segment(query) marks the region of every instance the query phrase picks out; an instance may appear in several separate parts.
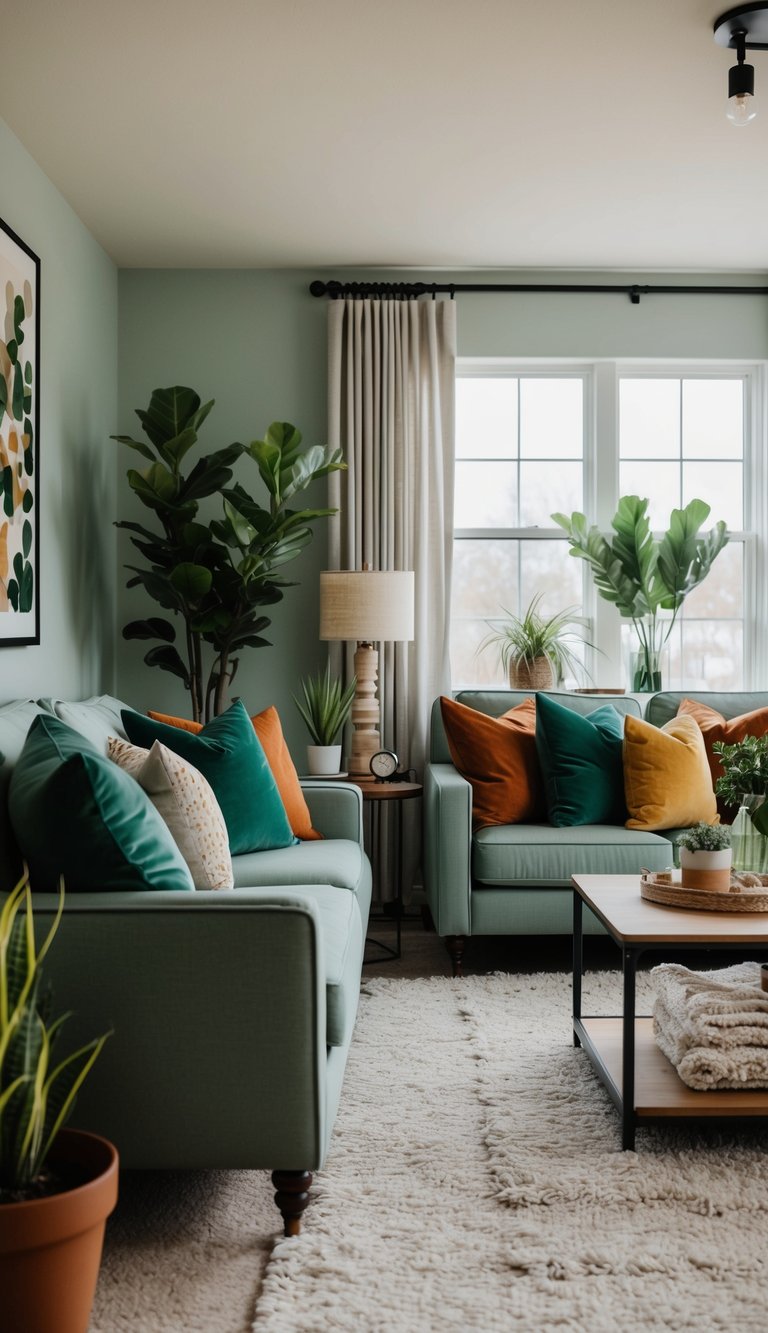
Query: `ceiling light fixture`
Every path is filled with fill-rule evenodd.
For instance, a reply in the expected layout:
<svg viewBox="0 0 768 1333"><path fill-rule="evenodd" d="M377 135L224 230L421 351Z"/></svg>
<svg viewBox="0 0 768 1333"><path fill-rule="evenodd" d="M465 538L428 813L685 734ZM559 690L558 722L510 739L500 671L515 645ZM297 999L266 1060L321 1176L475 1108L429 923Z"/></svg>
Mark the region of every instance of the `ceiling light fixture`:
<svg viewBox="0 0 768 1333"><path fill-rule="evenodd" d="M715 21L714 28L715 41L722 46L736 50L737 62L729 71L727 117L734 125L744 125L753 120L756 114L756 102L754 92L754 66L745 63L746 50L768 50L768 0L764 2L744 5L726 12Z"/></svg>

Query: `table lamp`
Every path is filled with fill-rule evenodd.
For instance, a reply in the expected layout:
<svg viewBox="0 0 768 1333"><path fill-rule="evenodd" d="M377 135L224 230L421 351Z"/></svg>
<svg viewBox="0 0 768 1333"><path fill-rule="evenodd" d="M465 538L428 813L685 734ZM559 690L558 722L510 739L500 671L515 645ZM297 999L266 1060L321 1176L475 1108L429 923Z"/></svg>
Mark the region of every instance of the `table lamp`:
<svg viewBox="0 0 768 1333"><path fill-rule="evenodd" d="M375 644L387 641L408 641L414 638L414 571L372 571L365 567L362 571L324 571L320 573L320 639L355 641L354 671L357 683L351 714L354 729L348 769L351 776L370 776L370 757L382 748L379 729L380 709L377 693L378 652Z"/></svg>

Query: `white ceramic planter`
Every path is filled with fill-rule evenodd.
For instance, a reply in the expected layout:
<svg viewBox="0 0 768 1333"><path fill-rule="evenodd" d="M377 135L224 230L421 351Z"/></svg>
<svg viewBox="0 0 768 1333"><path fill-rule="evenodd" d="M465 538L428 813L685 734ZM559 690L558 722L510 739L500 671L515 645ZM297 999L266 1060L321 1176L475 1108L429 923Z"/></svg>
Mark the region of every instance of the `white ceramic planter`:
<svg viewBox="0 0 768 1333"><path fill-rule="evenodd" d="M341 754L342 748L340 744L331 746L325 746L307 745L307 752L308 774L316 776L327 776L339 773L341 768Z"/></svg>
<svg viewBox="0 0 768 1333"><path fill-rule="evenodd" d="M693 851L681 846L680 850L681 880L683 887L708 891L728 893L730 889L730 883L732 859L732 851L731 847L715 851Z"/></svg>

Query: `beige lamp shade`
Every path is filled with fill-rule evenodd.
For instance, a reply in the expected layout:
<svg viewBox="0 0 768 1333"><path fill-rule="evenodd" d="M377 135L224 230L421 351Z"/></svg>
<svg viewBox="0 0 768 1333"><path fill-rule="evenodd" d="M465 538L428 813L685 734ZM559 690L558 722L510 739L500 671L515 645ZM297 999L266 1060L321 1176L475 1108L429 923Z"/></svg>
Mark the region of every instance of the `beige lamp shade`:
<svg viewBox="0 0 768 1333"><path fill-rule="evenodd" d="M324 571L320 573L320 640L347 640L365 643L412 640L414 636L414 571Z"/></svg>

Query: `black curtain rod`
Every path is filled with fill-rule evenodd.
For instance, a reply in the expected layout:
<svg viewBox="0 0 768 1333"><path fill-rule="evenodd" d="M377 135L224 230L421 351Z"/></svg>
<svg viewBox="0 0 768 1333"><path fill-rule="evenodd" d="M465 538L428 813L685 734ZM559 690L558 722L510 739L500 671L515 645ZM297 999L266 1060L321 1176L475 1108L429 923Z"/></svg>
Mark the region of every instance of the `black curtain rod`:
<svg viewBox="0 0 768 1333"><path fill-rule="evenodd" d="M632 304L639 304L642 295L768 295L768 286L593 284L441 283L409 282L342 282L338 280L313 280L309 289L313 297L390 297L413 298L428 295L446 294L453 298L457 292L490 293L571 293L620 294L628 296Z"/></svg>

